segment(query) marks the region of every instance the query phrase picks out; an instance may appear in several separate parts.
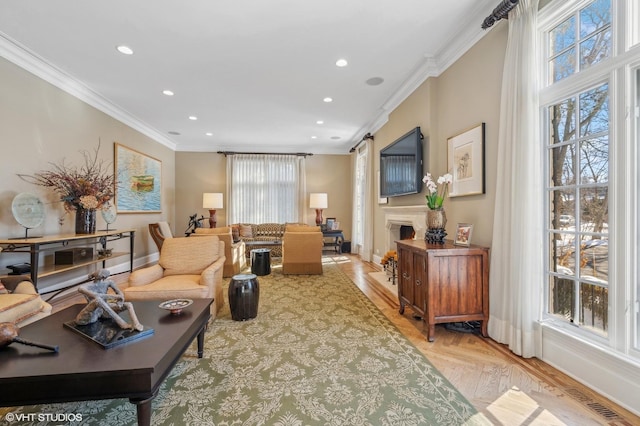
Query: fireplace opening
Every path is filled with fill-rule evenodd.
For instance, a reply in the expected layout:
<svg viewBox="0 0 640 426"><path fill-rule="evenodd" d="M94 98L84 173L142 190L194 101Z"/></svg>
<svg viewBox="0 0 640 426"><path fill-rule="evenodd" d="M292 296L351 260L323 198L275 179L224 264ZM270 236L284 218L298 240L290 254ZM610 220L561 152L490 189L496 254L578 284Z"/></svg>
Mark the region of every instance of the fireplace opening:
<svg viewBox="0 0 640 426"><path fill-rule="evenodd" d="M400 227L399 234L400 240L405 240L414 239L415 235L415 231L413 227L414 226L405 225L401 225Z"/></svg>

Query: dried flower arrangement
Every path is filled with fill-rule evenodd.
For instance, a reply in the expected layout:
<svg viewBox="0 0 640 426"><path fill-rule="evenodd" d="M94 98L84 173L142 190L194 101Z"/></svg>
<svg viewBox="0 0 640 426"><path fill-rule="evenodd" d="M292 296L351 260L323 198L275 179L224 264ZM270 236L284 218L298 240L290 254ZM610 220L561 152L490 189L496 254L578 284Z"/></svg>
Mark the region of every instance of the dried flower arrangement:
<svg viewBox="0 0 640 426"><path fill-rule="evenodd" d="M80 209L94 210L101 209L107 209L109 206L108 202L113 198L115 187L115 176L110 170L109 164L98 158L100 142L92 154L85 150L80 151L84 158L84 165L79 168L65 164L64 158L61 164L50 163L54 169L50 171L42 171L32 175L18 174L21 179L33 184L53 189L61 197L66 213Z"/></svg>

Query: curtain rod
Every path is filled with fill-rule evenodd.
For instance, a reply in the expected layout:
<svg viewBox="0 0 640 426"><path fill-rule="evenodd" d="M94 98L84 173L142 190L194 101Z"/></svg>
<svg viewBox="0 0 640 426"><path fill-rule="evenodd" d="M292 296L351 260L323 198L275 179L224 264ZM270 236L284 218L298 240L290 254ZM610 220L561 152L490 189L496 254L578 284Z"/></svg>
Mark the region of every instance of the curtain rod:
<svg viewBox="0 0 640 426"><path fill-rule="evenodd" d="M305 156L303 157L309 156L313 156L313 153L277 153L255 152L244 152L224 151L218 151L217 154L222 154L226 156L231 155L241 154L260 155L286 155Z"/></svg>
<svg viewBox="0 0 640 426"><path fill-rule="evenodd" d="M365 134L361 140L354 146L351 148L349 152L351 153L355 151L360 144L364 141L368 139L374 140L374 136L369 132L370 133Z"/></svg>
<svg viewBox="0 0 640 426"><path fill-rule="evenodd" d="M508 19L508 14L517 4L520 0L502 0L489 16L485 18L480 28L485 29L485 30L493 25L497 21L504 19Z"/></svg>

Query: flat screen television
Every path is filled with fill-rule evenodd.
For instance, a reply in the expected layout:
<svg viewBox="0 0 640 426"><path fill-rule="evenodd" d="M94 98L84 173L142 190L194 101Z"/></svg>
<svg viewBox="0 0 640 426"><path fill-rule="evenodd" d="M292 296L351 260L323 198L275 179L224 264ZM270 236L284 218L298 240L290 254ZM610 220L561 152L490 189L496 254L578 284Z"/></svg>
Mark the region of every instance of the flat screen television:
<svg viewBox="0 0 640 426"><path fill-rule="evenodd" d="M420 127L416 127L380 151L380 197L391 197L418 193L422 191L423 165L423 150L422 141L423 137L420 130Z"/></svg>

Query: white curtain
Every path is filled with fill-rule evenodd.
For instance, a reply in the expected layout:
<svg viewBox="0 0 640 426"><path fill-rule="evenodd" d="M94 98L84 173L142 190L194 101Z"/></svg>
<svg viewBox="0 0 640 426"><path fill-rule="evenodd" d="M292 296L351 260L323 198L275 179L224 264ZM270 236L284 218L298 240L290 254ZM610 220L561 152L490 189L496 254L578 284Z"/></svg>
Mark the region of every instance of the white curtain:
<svg viewBox="0 0 640 426"><path fill-rule="evenodd" d="M490 318L488 326L490 336L495 340L508 345L513 352L524 357L540 356L536 346L537 321L541 318L542 292L544 283L543 256L544 239L543 226L542 149L539 134L537 24L538 0L520 0L519 4L510 12L508 22L509 28L502 87L498 151L496 195L490 274Z"/></svg>
<svg viewBox="0 0 640 426"><path fill-rule="evenodd" d="M305 157L296 155L238 154L227 155L227 194L229 194L227 202L229 223L276 223L299 222L304 222L306 184L305 171Z"/></svg>
<svg viewBox="0 0 640 426"><path fill-rule="evenodd" d="M353 192L352 245L356 249L362 260L370 261L372 257L373 244L371 232L367 232L368 229L372 229L373 212L371 195L373 178L372 179L371 155L372 141L367 139L364 145L359 148L353 158L354 164L353 170L355 171L354 187Z"/></svg>

